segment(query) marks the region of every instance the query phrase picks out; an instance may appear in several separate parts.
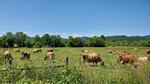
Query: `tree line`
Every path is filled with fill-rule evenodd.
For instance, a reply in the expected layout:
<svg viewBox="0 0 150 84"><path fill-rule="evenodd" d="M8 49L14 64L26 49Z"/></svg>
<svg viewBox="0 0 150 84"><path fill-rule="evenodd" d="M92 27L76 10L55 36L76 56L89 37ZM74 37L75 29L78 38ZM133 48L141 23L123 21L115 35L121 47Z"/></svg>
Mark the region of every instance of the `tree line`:
<svg viewBox="0 0 150 84"><path fill-rule="evenodd" d="M150 47L150 39L142 39L138 40L136 39L132 40L130 39L120 40L112 39L111 37L111 39L104 36L105 35L97 36L89 37L85 38L81 37L76 37L70 36L66 39L60 37L62 36L58 35L54 35L44 34L44 35L40 37L39 35L35 35L34 37L31 37L26 34L22 32L17 32L14 34L11 32L7 32L6 34L0 37L0 47L3 48L20 47L26 47L30 48L35 47L35 48L46 47L97 47L114 46L139 46Z"/></svg>

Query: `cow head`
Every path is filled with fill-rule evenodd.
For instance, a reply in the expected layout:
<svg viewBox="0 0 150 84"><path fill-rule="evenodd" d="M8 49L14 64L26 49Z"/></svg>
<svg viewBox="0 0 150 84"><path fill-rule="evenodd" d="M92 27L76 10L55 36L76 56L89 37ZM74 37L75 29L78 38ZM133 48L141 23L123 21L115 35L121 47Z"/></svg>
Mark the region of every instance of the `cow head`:
<svg viewBox="0 0 150 84"><path fill-rule="evenodd" d="M150 61L150 57L148 57L148 61Z"/></svg>

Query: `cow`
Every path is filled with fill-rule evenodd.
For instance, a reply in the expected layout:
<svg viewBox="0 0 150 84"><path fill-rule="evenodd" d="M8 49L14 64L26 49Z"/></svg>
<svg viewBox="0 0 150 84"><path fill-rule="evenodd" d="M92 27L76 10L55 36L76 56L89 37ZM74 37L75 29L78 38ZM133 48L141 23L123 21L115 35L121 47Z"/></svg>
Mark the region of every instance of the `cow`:
<svg viewBox="0 0 150 84"><path fill-rule="evenodd" d="M104 65L104 63L102 59L98 53L81 53L80 58L80 60L83 60L83 63L88 62L88 63L93 62L93 66L95 64L96 66L98 62L101 62L101 65Z"/></svg>
<svg viewBox="0 0 150 84"><path fill-rule="evenodd" d="M16 48L18 49L15 49L15 52L20 52L20 49Z"/></svg>
<svg viewBox="0 0 150 84"><path fill-rule="evenodd" d="M85 53L90 51L86 50L81 50L81 52L85 52Z"/></svg>
<svg viewBox="0 0 150 84"><path fill-rule="evenodd" d="M21 58L21 60L26 60L24 59L29 60L30 58L30 53L26 51L23 51L21 55L22 55Z"/></svg>
<svg viewBox="0 0 150 84"><path fill-rule="evenodd" d="M140 61L145 62L147 61L150 61L150 57L140 57L136 60Z"/></svg>
<svg viewBox="0 0 150 84"><path fill-rule="evenodd" d="M53 52L54 50L50 48L49 47L48 52Z"/></svg>
<svg viewBox="0 0 150 84"><path fill-rule="evenodd" d="M3 52L8 51L10 50L7 48L3 48Z"/></svg>
<svg viewBox="0 0 150 84"><path fill-rule="evenodd" d="M42 49L34 49L33 53L41 52L42 54Z"/></svg>
<svg viewBox="0 0 150 84"><path fill-rule="evenodd" d="M6 62L10 65L12 65L13 59L13 58L10 52L8 51L4 51L4 53L3 53L5 57Z"/></svg>
<svg viewBox="0 0 150 84"><path fill-rule="evenodd" d="M49 59L49 60L53 60L54 62L55 58L55 52L54 54L53 49L48 49L48 51L45 57L44 58L45 61Z"/></svg>
<svg viewBox="0 0 150 84"><path fill-rule="evenodd" d="M109 49L108 54L112 54L113 52L114 51L110 50Z"/></svg>
<svg viewBox="0 0 150 84"><path fill-rule="evenodd" d="M149 54L150 54L150 50L147 50L146 53Z"/></svg>
<svg viewBox="0 0 150 84"><path fill-rule="evenodd" d="M131 63L129 64L134 65L132 64L136 61L135 60L134 56L130 53L122 52L124 53L119 54L119 57L117 62L121 64Z"/></svg>
<svg viewBox="0 0 150 84"><path fill-rule="evenodd" d="M139 48L136 48L132 49L136 52L138 49Z"/></svg>

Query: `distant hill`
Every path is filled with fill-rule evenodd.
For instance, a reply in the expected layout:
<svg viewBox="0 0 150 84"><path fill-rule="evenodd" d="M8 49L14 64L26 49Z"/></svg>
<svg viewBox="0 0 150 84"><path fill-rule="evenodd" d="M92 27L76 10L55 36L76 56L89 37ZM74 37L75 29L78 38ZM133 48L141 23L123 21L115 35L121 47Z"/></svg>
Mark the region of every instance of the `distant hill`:
<svg viewBox="0 0 150 84"><path fill-rule="evenodd" d="M113 40L137 40L146 39L150 39L150 35L142 36L129 36L121 35L117 35L115 36L106 36L106 39ZM88 37L85 36L80 38L84 39L89 39L91 37L89 37Z"/></svg>
<svg viewBox="0 0 150 84"><path fill-rule="evenodd" d="M146 36L143 37L145 38L150 38L150 35L146 35Z"/></svg>
<svg viewBox="0 0 150 84"><path fill-rule="evenodd" d="M82 36L84 37L80 37L84 40L89 39L91 37Z"/></svg>
<svg viewBox="0 0 150 84"><path fill-rule="evenodd" d="M135 40L146 39L148 39L142 36L109 36L105 38L107 39L120 40Z"/></svg>

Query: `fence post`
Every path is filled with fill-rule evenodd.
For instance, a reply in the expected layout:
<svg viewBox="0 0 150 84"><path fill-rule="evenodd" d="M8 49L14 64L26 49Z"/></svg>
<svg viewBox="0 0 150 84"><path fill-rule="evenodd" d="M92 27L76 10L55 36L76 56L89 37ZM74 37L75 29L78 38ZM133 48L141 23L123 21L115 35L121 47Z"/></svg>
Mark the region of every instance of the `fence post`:
<svg viewBox="0 0 150 84"><path fill-rule="evenodd" d="M66 65L68 69L69 58L67 57L66 57Z"/></svg>

